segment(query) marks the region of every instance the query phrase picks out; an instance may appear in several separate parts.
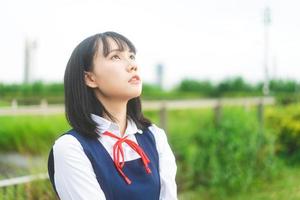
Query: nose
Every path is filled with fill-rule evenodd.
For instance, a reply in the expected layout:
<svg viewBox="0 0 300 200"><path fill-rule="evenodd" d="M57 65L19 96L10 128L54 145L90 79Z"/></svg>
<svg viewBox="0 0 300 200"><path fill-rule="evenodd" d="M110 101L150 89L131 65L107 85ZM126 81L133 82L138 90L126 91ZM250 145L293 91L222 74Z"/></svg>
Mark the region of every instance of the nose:
<svg viewBox="0 0 300 200"><path fill-rule="evenodd" d="M133 65L131 65L130 70L133 71L131 70L137 71L137 65L135 64Z"/></svg>
<svg viewBox="0 0 300 200"><path fill-rule="evenodd" d="M132 62L128 62L128 67L127 68L129 72L132 71L137 71L138 69L138 68L136 63L131 61Z"/></svg>

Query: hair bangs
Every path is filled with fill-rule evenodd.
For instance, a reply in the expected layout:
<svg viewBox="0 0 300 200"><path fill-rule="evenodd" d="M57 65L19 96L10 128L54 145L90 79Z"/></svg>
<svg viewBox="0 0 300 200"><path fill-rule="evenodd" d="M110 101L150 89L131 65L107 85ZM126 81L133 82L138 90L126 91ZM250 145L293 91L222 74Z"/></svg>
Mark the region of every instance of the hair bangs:
<svg viewBox="0 0 300 200"><path fill-rule="evenodd" d="M113 40L118 47L118 50L123 51L124 51L127 49L135 54L136 54L136 49L132 42L130 41L125 37L124 36L114 32L106 32L100 35L99 34L99 38L98 42L101 43L102 49L102 53L106 58L111 51L112 50L111 45L109 41L109 38ZM98 43L98 49L100 45Z"/></svg>

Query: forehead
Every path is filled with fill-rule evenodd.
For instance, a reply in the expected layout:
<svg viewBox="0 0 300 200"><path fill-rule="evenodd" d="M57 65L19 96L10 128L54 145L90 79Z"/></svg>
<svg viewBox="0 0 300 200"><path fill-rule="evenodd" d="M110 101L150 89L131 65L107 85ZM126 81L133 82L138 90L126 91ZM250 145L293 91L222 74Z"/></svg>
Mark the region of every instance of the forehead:
<svg viewBox="0 0 300 200"><path fill-rule="evenodd" d="M128 44L124 41L118 38L107 37L105 38L100 38L97 43L97 52L98 56L99 54L105 57L113 50L126 51L134 52L135 54L135 50L131 48L130 49L130 44Z"/></svg>

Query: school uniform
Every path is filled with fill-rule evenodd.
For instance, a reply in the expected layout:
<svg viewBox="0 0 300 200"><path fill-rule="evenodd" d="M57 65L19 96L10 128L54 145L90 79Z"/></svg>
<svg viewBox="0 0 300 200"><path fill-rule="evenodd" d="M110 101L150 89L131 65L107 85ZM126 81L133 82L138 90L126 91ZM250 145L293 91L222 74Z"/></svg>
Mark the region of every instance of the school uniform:
<svg viewBox="0 0 300 200"><path fill-rule="evenodd" d="M69 131L57 139L49 155L48 166L50 180L56 192L61 200L137 200L141 199L146 200L177 200L177 187L175 179L177 168L174 155L168 143L165 132L154 124L143 130L138 129L133 120L128 119L127 126L124 136L122 138L118 125L102 117L92 114L92 118L97 124L97 133L101 136L97 139L90 139L81 135L74 130Z"/></svg>

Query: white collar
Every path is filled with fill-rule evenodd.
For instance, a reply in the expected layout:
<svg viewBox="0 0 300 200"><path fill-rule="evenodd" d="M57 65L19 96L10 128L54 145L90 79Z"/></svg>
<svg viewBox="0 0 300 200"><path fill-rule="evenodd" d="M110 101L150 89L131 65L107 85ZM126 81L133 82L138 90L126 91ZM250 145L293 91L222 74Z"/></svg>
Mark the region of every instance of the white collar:
<svg viewBox="0 0 300 200"><path fill-rule="evenodd" d="M121 137L120 129L118 125L114 122L112 122L102 117L95 114L91 114L92 119L97 123L97 132L99 135L105 132L106 131L112 132L113 133L120 137ZM137 133L142 134L143 132L142 130L138 129L134 121L130 118L127 121L127 126L124 134L123 137L127 135L129 135Z"/></svg>

